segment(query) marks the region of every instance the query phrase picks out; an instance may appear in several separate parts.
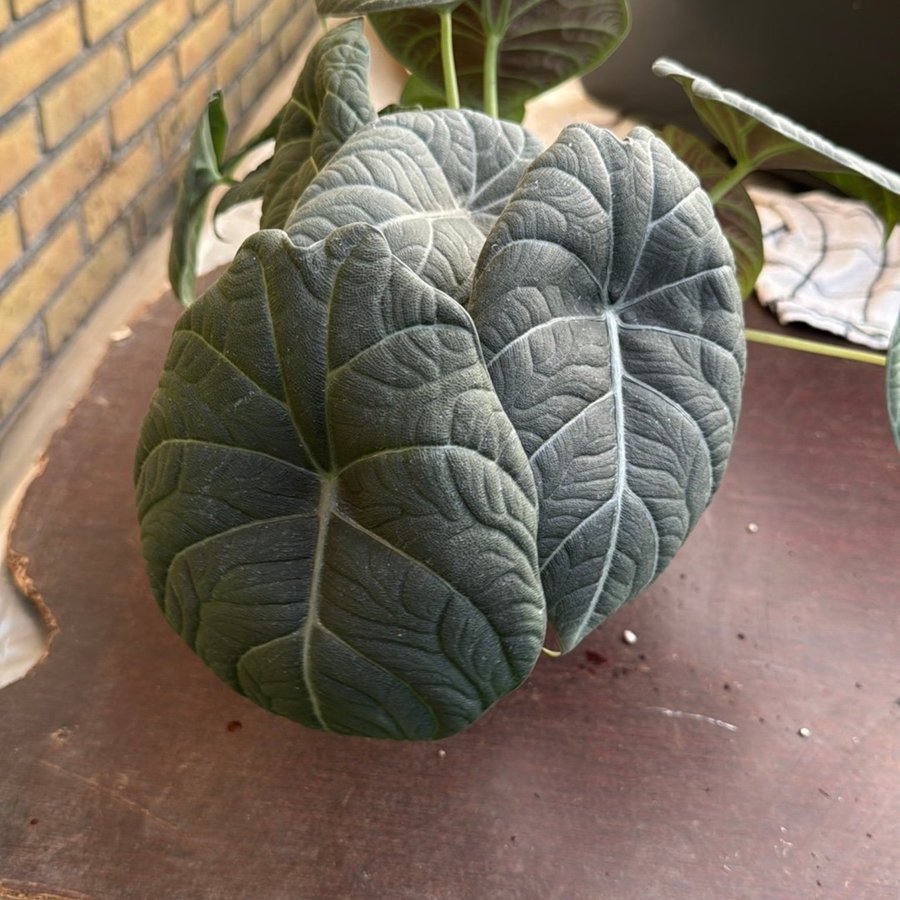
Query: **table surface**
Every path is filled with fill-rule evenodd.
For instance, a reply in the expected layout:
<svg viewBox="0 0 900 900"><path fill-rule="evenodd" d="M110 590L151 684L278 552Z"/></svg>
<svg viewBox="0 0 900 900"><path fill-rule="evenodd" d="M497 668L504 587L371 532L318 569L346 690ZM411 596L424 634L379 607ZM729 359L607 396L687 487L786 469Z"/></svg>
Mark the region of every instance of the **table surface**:
<svg viewBox="0 0 900 900"><path fill-rule="evenodd" d="M90 391L52 442L46 469L28 492L11 541L61 628L47 660L27 678L0 692L0 896L100 898L414 898L418 900L580 900L584 898L853 898L900 898L900 467L886 428L880 368L754 345L734 455L721 490L674 562L657 582L565 658L542 659L529 681L465 733L438 744L398 744L320 734L269 715L232 693L198 662L159 616L142 571L132 502L131 465L137 429L159 371L178 308L169 297L149 308L127 341L112 345ZM621 640L626 627L638 634L633 646Z"/></svg>

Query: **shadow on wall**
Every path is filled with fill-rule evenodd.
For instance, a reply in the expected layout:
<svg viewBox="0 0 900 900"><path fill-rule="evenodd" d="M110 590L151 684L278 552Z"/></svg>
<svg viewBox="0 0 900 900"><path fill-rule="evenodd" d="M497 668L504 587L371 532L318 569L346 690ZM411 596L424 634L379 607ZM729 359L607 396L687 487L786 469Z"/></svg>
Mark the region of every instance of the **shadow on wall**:
<svg viewBox="0 0 900 900"><path fill-rule="evenodd" d="M668 80L657 79L649 70L654 59L666 55L728 87L762 102L837 143L893 169L900 171L900 92L897 88L897 49L900 44L900 11L895 0L762 0L751 3L736 3L719 0L631 0L633 30L615 54L584 81L589 92L599 99L652 124L676 123L702 133L682 91Z"/></svg>

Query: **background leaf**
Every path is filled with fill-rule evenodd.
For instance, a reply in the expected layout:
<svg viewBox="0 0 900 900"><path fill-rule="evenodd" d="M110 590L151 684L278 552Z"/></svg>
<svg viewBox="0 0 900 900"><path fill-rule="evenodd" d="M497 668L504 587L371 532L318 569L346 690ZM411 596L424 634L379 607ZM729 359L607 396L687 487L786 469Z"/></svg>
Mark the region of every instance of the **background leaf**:
<svg viewBox="0 0 900 900"><path fill-rule="evenodd" d="M178 190L173 221L173 232L168 263L169 280L175 295L186 305L194 301L194 284L198 243L206 212L208 195L212 188L227 181L223 173L224 151L228 128L221 91L216 91L211 95L204 113L195 129L190 146L184 174Z"/></svg>
<svg viewBox="0 0 900 900"><path fill-rule="evenodd" d="M156 598L172 626L222 679L263 707L314 728L377 737L432 740L463 729L527 676L539 654L546 624L535 553L536 499L528 462L486 374L473 324L461 306L422 281L392 255L381 234L364 226L341 230L311 250L298 250L280 231L259 232L246 242L227 273L179 320L162 378L143 427L136 463L137 500L145 559Z"/></svg>
<svg viewBox="0 0 900 900"><path fill-rule="evenodd" d="M474 109L484 109L483 77L485 50L489 38L499 40L498 92L501 118L521 119L525 101L560 83L597 67L618 45L628 31L628 8L625 0L532 0L513 4L506 0L465 0L453 10L453 44L462 106ZM390 53L414 74L437 90L443 87L440 47L440 23L434 9L405 9L371 15L371 23Z"/></svg>
<svg viewBox="0 0 900 900"><path fill-rule="evenodd" d="M743 298L748 297L753 289L764 261L761 226L755 206L743 186L738 184L724 195L715 205L716 216L734 254L738 284ZM728 174L730 166L709 147L693 135L671 124L662 129L660 136L673 151L698 177L704 189L708 191Z"/></svg>
<svg viewBox="0 0 900 900"><path fill-rule="evenodd" d="M896 447L900 452L900 315L893 329L887 354L886 367L886 387L887 405L892 433Z"/></svg>
<svg viewBox="0 0 900 900"><path fill-rule="evenodd" d="M386 116L352 136L309 186L286 227L293 241L304 247L326 238L334 229L360 221L374 226L384 234L394 253L424 280L463 303L467 300L473 269L486 236L529 162L541 151L540 143L519 126L465 110L406 111Z"/></svg>
<svg viewBox="0 0 900 900"><path fill-rule="evenodd" d="M487 239L476 270L471 309L494 385L529 457L539 496L538 553L550 623L563 650L571 650L589 631L660 574L684 540L719 483L729 455L739 408L745 355L742 306L729 249L698 179L650 132L637 128L624 143L592 125L566 127L557 141L531 165Z"/></svg>
<svg viewBox="0 0 900 900"><path fill-rule="evenodd" d="M337 17L364 16L383 11L395 11L428 8L443 8L455 6L460 0L403 0L316 0L317 13L321 16L333 16Z"/></svg>
<svg viewBox="0 0 900 900"><path fill-rule="evenodd" d="M369 98L368 84L369 50L359 18L336 27L320 38L310 53L286 106L264 192L261 224L262 228L283 227L301 193L346 140L361 127L378 118Z"/></svg>
<svg viewBox="0 0 900 900"><path fill-rule="evenodd" d="M271 163L271 158L261 163L257 168L247 174L242 180L232 184L219 200L214 213L214 218L217 218L229 209L233 207L262 197L264 190L267 176Z"/></svg>
<svg viewBox="0 0 900 900"><path fill-rule="evenodd" d="M763 105L736 92L720 88L717 84L669 59L660 59L653 66L654 74L672 78L682 86L699 117L709 131L726 146L733 158L748 170L799 170L815 173L848 195L867 202L884 221L886 239L900 218L900 176L831 142Z"/></svg>

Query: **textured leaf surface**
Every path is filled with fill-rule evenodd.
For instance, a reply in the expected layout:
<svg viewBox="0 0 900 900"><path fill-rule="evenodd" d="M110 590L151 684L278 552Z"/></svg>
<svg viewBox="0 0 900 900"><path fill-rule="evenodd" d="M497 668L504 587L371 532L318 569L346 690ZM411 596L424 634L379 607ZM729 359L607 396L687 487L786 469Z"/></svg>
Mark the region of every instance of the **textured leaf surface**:
<svg viewBox="0 0 900 900"><path fill-rule="evenodd" d="M848 195L867 202L884 221L886 237L900 218L900 176L854 153L835 144L761 104L734 91L723 89L710 80L669 59L660 59L653 66L654 73L661 77L671 77L683 87L695 110L709 131L723 143L736 161L753 169L794 169L815 173Z"/></svg>
<svg viewBox="0 0 900 900"><path fill-rule="evenodd" d="M892 433L896 447L900 452L900 315L893 329L887 354L886 367L886 385L887 405Z"/></svg>
<svg viewBox="0 0 900 900"><path fill-rule="evenodd" d="M427 285L391 254L381 234L365 225L343 230L310 250L296 249L283 232L263 231L248 239L225 276L182 317L176 329L166 367L144 424L136 462L137 498L144 553L154 593L170 623L220 677L260 705L309 726L378 737L432 739L461 730L526 677L539 654L546 624L535 551L536 496L528 461L490 383L471 320L459 304Z"/></svg>
<svg viewBox="0 0 900 900"><path fill-rule="evenodd" d="M532 164L489 237L476 271L471 310L495 387L529 457L539 494L538 552L550 623L562 648L569 651L597 624L656 577L677 551L718 485L729 454L739 407L744 365L743 313L730 251L697 178L650 132L637 128L626 143L590 125L571 126Z"/></svg>
<svg viewBox="0 0 900 900"><path fill-rule="evenodd" d="M512 4L506 0L465 0L453 10L453 44L462 106L482 110L484 102L483 70L487 43L498 42L498 89L501 117L508 118L520 117L525 101L568 79L592 70L611 54L628 31L628 8L625 0L534 0ZM385 46L406 68L437 88L443 86L439 20L433 9L405 10L372 15L371 22Z"/></svg>
<svg viewBox="0 0 900 900"><path fill-rule="evenodd" d="M225 144L228 128L222 95L219 91L212 93L203 115L195 129L188 154L184 175L179 186L173 220L173 231L168 263L169 280L175 294L185 305L194 301L194 285L198 243L206 211L207 198L211 189L227 179L223 173Z"/></svg>
<svg viewBox="0 0 900 900"><path fill-rule="evenodd" d="M369 49L362 30L362 19L343 24L326 33L313 48L295 85L278 132L273 159L267 178L263 199L262 228L283 227L303 190L349 137L363 126L378 117L369 99L368 83Z"/></svg>
<svg viewBox="0 0 900 900"><path fill-rule="evenodd" d="M288 232L296 244L306 247L328 236L333 229L360 221L377 227L387 239L394 253L426 281L463 303L467 299L473 270L486 235L504 206L528 163L541 151L539 142L518 126L465 110L406 111L386 116L353 136L307 189L288 224Z"/></svg>
<svg viewBox="0 0 900 900"><path fill-rule="evenodd" d="M319 15L340 17L353 16L363 16L378 12L389 11L409 10L419 8L437 9L455 5L458 0L405 0L316 0L317 11Z"/></svg>
<svg viewBox="0 0 900 900"><path fill-rule="evenodd" d="M746 298L752 292L763 263L763 248L761 226L755 206L743 186L737 185L721 198L715 206L716 216L734 254L737 278L742 297ZM661 131L660 136L680 159L697 175L704 189L708 191L728 174L730 167L706 145L693 135L671 124Z"/></svg>

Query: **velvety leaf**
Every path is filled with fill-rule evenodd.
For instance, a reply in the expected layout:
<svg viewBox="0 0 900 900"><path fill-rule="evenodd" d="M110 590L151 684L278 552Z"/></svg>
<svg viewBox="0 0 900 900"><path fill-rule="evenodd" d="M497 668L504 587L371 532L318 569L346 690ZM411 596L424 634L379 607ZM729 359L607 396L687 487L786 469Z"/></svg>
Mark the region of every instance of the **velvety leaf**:
<svg viewBox="0 0 900 900"><path fill-rule="evenodd" d="M173 221L173 231L168 263L169 280L175 295L186 305L194 300L194 285L198 242L206 211L209 192L213 187L227 180L223 172L223 157L228 128L221 91L216 91L211 95L206 109L193 134L185 169L178 191Z"/></svg>
<svg viewBox="0 0 900 900"><path fill-rule="evenodd" d="M282 231L263 231L248 239L224 277L181 318L142 432L136 463L137 500L145 559L155 595L171 625L221 678L261 706L309 726L344 733L404 739L437 739L466 727L528 674L539 655L546 623L534 542L537 515L534 483L523 451L491 385L471 320L460 305L423 282L391 253L383 237L368 226L353 226L308 249L297 249Z"/></svg>
<svg viewBox="0 0 900 900"><path fill-rule="evenodd" d="M219 201L215 209L214 218L217 218L232 207L261 198L264 191L267 176L271 163L271 158L262 163L240 181L232 184Z"/></svg>
<svg viewBox="0 0 900 900"><path fill-rule="evenodd" d="M555 143L531 165L488 238L476 270L471 307L493 383L529 457L539 496L538 552L550 623L562 649L569 650L616 608L651 582L672 558L712 496L728 459L740 404L745 355L741 298L734 277L732 255L698 180L657 137L639 128L624 142L591 125L577 125L566 128Z"/></svg>
<svg viewBox="0 0 900 900"><path fill-rule="evenodd" d="M900 452L900 315L893 329L887 354L886 367L886 387L887 405L892 433L896 447Z"/></svg>
<svg viewBox="0 0 900 900"><path fill-rule="evenodd" d="M338 26L324 35L313 48L295 85L277 135L275 149L263 199L262 228L283 227L303 190L347 139L361 127L378 118L369 98L368 84L369 50L362 28L362 20L357 19Z"/></svg>
<svg viewBox="0 0 900 900"><path fill-rule="evenodd" d="M305 191L286 228L296 244L304 247L323 239L336 228L360 221L375 226L384 234L394 253L424 280L464 303L468 295L472 273L486 234L505 205L527 164L541 151L539 142L518 126L465 110L406 111L384 117L351 137Z"/></svg>
<svg viewBox="0 0 900 900"><path fill-rule="evenodd" d="M736 275L742 296L746 298L753 290L764 260L761 226L755 206L743 186L738 184L726 193L715 205L715 213L734 255L736 268ZM680 159L697 175L703 187L708 191L728 174L730 166L705 144L693 135L671 124L661 130L660 136Z"/></svg>
<svg viewBox="0 0 900 900"><path fill-rule="evenodd" d="M900 218L900 176L856 154L833 143L763 105L734 91L720 88L717 84L669 59L660 59L653 66L654 73L662 77L671 77L683 87L695 110L709 131L725 145L735 160L749 170L768 169L793 169L815 173L848 195L866 201L885 222L886 237Z"/></svg>
<svg viewBox="0 0 900 900"><path fill-rule="evenodd" d="M520 117L526 100L568 79L594 69L617 47L629 29L627 0L533 0L514 4L504 0L465 0L453 10L453 44L462 106L477 109L484 109L483 75L486 46L497 41L499 113L504 118ZM409 70L437 89L444 85L440 48L440 20L433 9L403 9L399 11L373 14L370 21L387 49Z"/></svg>

